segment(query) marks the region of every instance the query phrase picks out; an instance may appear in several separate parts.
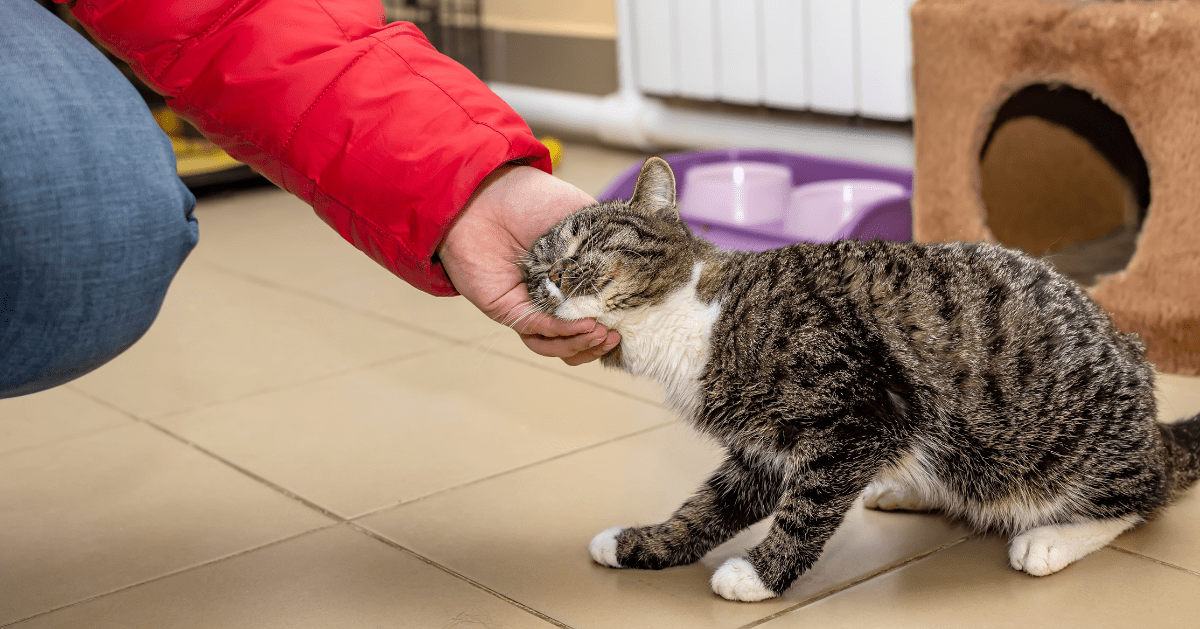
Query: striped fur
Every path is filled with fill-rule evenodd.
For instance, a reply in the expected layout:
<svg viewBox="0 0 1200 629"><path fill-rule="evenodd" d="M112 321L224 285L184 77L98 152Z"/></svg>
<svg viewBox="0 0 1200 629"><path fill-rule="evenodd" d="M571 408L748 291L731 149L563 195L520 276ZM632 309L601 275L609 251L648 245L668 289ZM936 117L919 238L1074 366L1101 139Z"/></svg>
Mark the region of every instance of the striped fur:
<svg viewBox="0 0 1200 629"><path fill-rule="evenodd" d="M725 463L664 524L607 531L592 542L592 555L607 566L654 569L690 563L756 521L775 516L766 540L714 574L712 586L720 595L744 601L778 595L811 566L855 499L864 492L872 507L937 509L980 528L1014 536L1010 562L1032 574L1047 574L1102 546L1128 527L1150 517L1200 476L1200 417L1166 426L1155 423L1154 372L1137 337L1123 334L1083 291L1042 262L998 246L974 243L932 245L850 241L796 245L762 253L722 252L690 232L675 208L673 173L662 159L647 160L632 200L604 202L570 215L535 243L522 267L536 307L564 318L593 317L623 334L623 342L604 362L660 381L680 416L727 448Z"/></svg>

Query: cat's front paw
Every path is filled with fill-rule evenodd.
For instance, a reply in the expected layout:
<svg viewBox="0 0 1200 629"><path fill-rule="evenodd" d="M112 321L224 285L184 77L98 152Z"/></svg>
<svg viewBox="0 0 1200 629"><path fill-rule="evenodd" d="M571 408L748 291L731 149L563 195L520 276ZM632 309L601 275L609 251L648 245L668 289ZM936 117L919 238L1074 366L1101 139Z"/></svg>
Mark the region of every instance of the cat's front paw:
<svg viewBox="0 0 1200 629"><path fill-rule="evenodd" d="M1129 517L1056 525L1046 525L1023 531L1012 540L1009 551L1010 564L1014 568L1035 576L1044 576L1057 572L1077 560L1103 547L1141 519Z"/></svg>
<svg viewBox="0 0 1200 629"><path fill-rule="evenodd" d="M617 568L622 568L617 558L617 536L624 528L618 526L606 530L596 535L589 544L589 551L594 561L599 564L610 567Z"/></svg>
<svg viewBox="0 0 1200 629"><path fill-rule="evenodd" d="M1037 528L1017 536L1012 542L1009 551L1010 563L1014 569L1022 571L1034 576L1045 576L1063 569L1075 559L1074 554L1057 536L1043 534Z"/></svg>
<svg viewBox="0 0 1200 629"><path fill-rule="evenodd" d="M755 602L775 597L778 595L765 585L759 578L752 564L744 558L738 557L727 560L712 576L711 583L714 592L726 599L747 602Z"/></svg>

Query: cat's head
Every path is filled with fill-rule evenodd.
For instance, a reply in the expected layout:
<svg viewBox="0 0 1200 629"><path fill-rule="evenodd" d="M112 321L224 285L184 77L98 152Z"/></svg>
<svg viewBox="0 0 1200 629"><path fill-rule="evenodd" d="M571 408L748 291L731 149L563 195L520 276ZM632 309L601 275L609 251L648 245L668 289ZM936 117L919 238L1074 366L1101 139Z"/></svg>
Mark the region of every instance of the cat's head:
<svg viewBox="0 0 1200 629"><path fill-rule="evenodd" d="M596 318L604 322L616 321L622 313L659 303L690 281L696 260L695 238L681 218L676 206L675 179L670 166L660 158L650 157L641 168L633 195L629 200L606 201L582 209L566 217L533 243L528 256L519 262L533 304L540 310L564 319Z"/></svg>

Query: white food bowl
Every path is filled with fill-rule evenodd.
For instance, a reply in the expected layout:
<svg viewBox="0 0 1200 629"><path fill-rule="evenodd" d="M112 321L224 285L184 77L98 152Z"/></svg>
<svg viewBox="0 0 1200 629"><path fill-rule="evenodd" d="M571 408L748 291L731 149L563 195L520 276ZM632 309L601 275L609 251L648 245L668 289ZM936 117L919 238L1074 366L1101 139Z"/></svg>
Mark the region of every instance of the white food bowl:
<svg viewBox="0 0 1200 629"><path fill-rule="evenodd" d="M734 161L693 166L685 172L683 189L679 203L681 214L690 219L737 226L761 225L782 220L792 186L790 169L785 166L762 162L740 162Z"/></svg>
<svg viewBox="0 0 1200 629"><path fill-rule="evenodd" d="M791 195L784 220L783 230L787 235L815 242L824 242L834 240L867 209L885 201L908 199L908 192L903 186L889 181L864 179L841 179L815 182L796 187Z"/></svg>

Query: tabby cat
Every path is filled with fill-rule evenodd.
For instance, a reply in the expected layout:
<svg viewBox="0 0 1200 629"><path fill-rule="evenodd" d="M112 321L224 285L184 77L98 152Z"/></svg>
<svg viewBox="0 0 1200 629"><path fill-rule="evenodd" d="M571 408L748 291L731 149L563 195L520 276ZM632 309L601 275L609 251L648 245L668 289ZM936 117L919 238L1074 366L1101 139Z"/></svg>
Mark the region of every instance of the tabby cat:
<svg viewBox="0 0 1200 629"><path fill-rule="evenodd" d="M664 524L604 530L589 545L594 561L610 567L658 569L694 562L715 547L766 516L775 516L766 538L743 557L729 560L711 577L712 589L729 600L755 601L778 596L814 562L858 495L873 509L940 510L977 528L1011 535L1010 565L1035 576L1055 573L1156 513L1200 476L1200 416L1171 425L1155 422L1154 372L1137 337L1123 334L1084 292L1045 263L999 246L977 243L933 244L846 241L795 245L759 253L723 251L693 234L677 214L674 175L665 161L652 157L642 167L632 200L603 202L569 215L536 242L520 264L535 307L564 319L594 318L623 336L604 363L661 382L670 406L693 426L726 447L724 463Z"/></svg>

